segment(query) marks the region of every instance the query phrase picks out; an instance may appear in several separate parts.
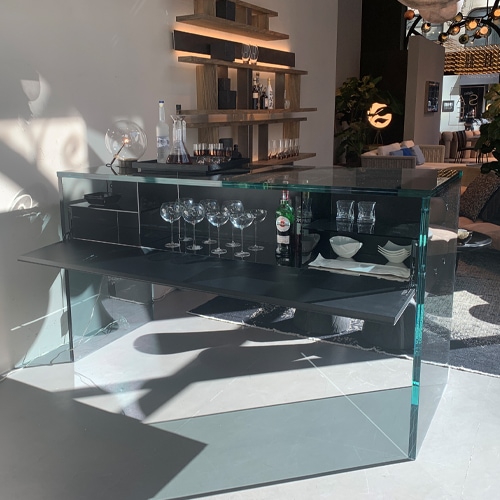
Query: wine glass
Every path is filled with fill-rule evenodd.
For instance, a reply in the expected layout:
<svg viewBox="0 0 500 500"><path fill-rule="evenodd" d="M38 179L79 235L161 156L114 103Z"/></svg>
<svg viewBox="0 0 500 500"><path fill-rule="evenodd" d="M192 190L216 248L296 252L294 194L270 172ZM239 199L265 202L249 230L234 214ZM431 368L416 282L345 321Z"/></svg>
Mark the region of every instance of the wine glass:
<svg viewBox="0 0 500 500"><path fill-rule="evenodd" d="M191 198L181 198L177 201L180 203L182 210L194 204L194 200ZM184 219L184 236L181 237L180 223L180 219L179 222L179 237L180 241L185 241L183 242L191 241L192 238L187 236L187 233L186 222Z"/></svg>
<svg viewBox="0 0 500 500"><path fill-rule="evenodd" d="M264 247L260 245L257 245L257 225L263 222L267 215L267 210L263 209L253 209L249 211L254 217L253 224L254 222L254 232L255 236L254 245L249 246L248 249L252 251L260 251L264 249Z"/></svg>
<svg viewBox="0 0 500 500"><path fill-rule="evenodd" d="M171 231L171 241L165 244L165 248L176 248L180 246L180 244L173 241L173 223L179 220L182 214L182 208L180 204L176 201L172 202L165 202L161 204L160 210L160 214L163 220L170 223Z"/></svg>
<svg viewBox="0 0 500 500"><path fill-rule="evenodd" d="M213 211L207 213L207 218L210 224L217 227L217 248L212 250L211 253L218 255L221 255L227 253L227 250L220 247L220 226L225 224L229 219L229 213L226 211Z"/></svg>
<svg viewBox="0 0 500 500"><path fill-rule="evenodd" d="M251 225L254 219L253 213L249 212L240 212L242 213L237 213L230 215L230 219L233 226L241 230L241 250L233 255L240 258L246 257L250 255L250 252L244 251L243 246L243 230Z"/></svg>
<svg viewBox="0 0 500 500"><path fill-rule="evenodd" d="M202 249L202 246L196 244L195 234L195 230L196 224L200 222L204 219L205 215L205 210L200 203L193 203L192 205L184 206L182 212L182 216L185 221L193 225L193 240L192 244L186 247L185 249L194 251Z"/></svg>
<svg viewBox="0 0 500 500"><path fill-rule="evenodd" d="M244 63L248 63L250 58L250 45L248 44L242 44L241 49L241 54L242 62Z"/></svg>
<svg viewBox="0 0 500 500"><path fill-rule="evenodd" d="M252 45L250 45L250 56L249 58L250 64L256 64L258 59L259 49L258 51L258 46Z"/></svg>
<svg viewBox="0 0 500 500"><path fill-rule="evenodd" d="M229 200L222 203L222 210L228 212L229 216L236 215L243 212L244 208L243 203L239 200ZM240 243L234 242L234 226L231 227L231 242L225 244L228 247L235 248L240 246Z"/></svg>
<svg viewBox="0 0 500 500"><path fill-rule="evenodd" d="M208 219L208 214L212 212L219 212L219 204L217 200L211 199L205 199L200 201L200 203L204 208L207 216L208 232L208 238L202 242L209 245L217 243L217 241L212 238L210 234L211 225Z"/></svg>

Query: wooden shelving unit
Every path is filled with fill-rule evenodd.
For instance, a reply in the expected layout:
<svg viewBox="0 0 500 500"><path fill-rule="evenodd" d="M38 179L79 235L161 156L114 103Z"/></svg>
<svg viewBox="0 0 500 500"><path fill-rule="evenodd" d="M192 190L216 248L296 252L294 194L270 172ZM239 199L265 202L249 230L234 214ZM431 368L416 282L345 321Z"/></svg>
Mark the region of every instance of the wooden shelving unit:
<svg viewBox="0 0 500 500"><path fill-rule="evenodd" d="M232 137L243 156L252 158L253 148L253 127L258 126L257 160L249 164L252 169L270 168L274 165L290 164L303 159L314 157L316 153L302 153L295 157L282 160L268 160L268 125L280 123L283 125L282 137L292 139L300 137L300 123L308 119L297 114L317 111L315 107L302 107L300 103L300 79L309 72L288 65L258 63L253 65L237 60L231 61L208 57L210 46L207 42L216 43L234 43L226 40L205 37L203 43L189 43L189 52L198 52L198 55L183 55L178 57L178 62L196 65L197 101L197 110L183 110L188 128L198 128L198 142L213 143L219 141L219 127L232 127ZM235 21L216 17L216 0L194 0L194 14L176 17L177 22L184 23L263 40L278 40L289 39L288 35L269 30L269 18L278 16L277 12L242 1L235 0ZM274 73L273 89L275 98L275 110L249 110L253 72ZM229 69L236 70L236 109L218 109L218 79L229 78ZM289 109L284 109L284 99L285 89L290 105ZM183 49L176 46L176 35L188 35L177 31L174 34L174 46L178 51ZM294 53L284 52L285 55L294 60Z"/></svg>

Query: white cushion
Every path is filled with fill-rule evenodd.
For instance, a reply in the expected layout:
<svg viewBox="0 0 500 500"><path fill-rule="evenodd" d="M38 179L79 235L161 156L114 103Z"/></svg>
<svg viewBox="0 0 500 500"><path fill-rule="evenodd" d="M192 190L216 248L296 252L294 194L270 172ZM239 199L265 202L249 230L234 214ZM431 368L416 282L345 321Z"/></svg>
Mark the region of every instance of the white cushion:
<svg viewBox="0 0 500 500"><path fill-rule="evenodd" d="M400 148L410 148L414 147L415 144L414 141L410 140L405 140L407 141L403 141L400 146L402 147Z"/></svg>
<svg viewBox="0 0 500 500"><path fill-rule="evenodd" d="M399 143L394 143L389 145L379 146L377 149L377 154L381 156L387 156L392 151L396 151L401 149L401 147Z"/></svg>
<svg viewBox="0 0 500 500"><path fill-rule="evenodd" d="M362 154L362 156L377 156L377 151L375 148L374 150L370 150Z"/></svg>

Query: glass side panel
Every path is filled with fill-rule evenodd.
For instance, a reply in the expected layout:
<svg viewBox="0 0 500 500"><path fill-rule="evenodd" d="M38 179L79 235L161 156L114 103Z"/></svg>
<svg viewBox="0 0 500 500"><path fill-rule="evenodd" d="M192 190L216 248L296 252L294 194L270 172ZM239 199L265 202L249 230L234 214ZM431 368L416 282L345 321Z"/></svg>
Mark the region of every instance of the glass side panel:
<svg viewBox="0 0 500 500"><path fill-rule="evenodd" d="M69 298L72 332L72 342L74 361L78 360L112 342L152 320L153 316L152 284L108 276L98 275L75 271L68 271Z"/></svg>
<svg viewBox="0 0 500 500"><path fill-rule="evenodd" d="M445 185L438 195L429 199L428 238L426 248L426 273L417 286L417 298L423 306L421 321L416 322L420 329L416 331L416 336L422 340L418 347L420 362L419 375L414 374L414 380L418 380L419 396L418 435L415 453L420 448L447 382L449 369L448 364L449 358L454 285L457 262L457 230L459 211L460 183L456 182ZM417 353L417 344L414 349Z"/></svg>

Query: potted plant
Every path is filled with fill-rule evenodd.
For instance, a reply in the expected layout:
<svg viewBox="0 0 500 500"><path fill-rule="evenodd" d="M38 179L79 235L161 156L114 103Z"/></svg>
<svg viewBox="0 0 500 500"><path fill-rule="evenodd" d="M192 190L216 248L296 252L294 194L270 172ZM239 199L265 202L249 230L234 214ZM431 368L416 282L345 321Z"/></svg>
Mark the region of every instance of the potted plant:
<svg viewBox="0 0 500 500"><path fill-rule="evenodd" d="M488 173L495 170L496 175L500 176L500 84L493 84L485 96L486 100L489 101L487 109L482 116L490 121L480 126L480 136L474 148L487 155L491 153L496 160L482 164L481 173Z"/></svg>
<svg viewBox="0 0 500 500"><path fill-rule="evenodd" d="M340 163L345 156L345 163L349 166L359 166L361 155L372 142L376 132L368 122L368 112L374 103L386 104L388 106L378 109L375 119L384 120L384 115L400 111L395 101L388 92L380 90L377 86L382 78L367 75L360 78L354 77L349 78L337 89L335 101L336 123L336 132L334 137L339 141L335 151L335 161Z"/></svg>

